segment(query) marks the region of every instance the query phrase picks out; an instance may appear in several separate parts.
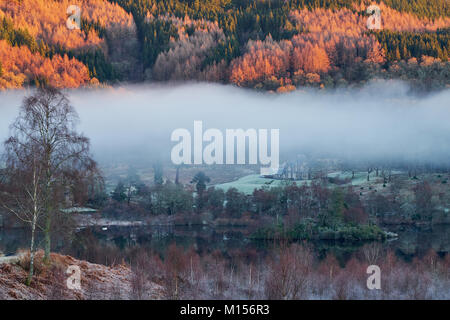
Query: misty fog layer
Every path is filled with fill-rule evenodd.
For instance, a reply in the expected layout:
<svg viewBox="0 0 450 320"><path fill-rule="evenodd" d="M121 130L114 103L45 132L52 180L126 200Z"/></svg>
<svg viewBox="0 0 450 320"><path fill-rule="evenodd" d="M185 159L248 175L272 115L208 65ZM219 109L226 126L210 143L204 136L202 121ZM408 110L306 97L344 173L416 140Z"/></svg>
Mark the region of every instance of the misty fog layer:
<svg viewBox="0 0 450 320"><path fill-rule="evenodd" d="M206 84L191 84L172 86L129 86L117 88L66 91L80 118L79 130L91 139L93 155L100 161L129 161L150 162L157 158L169 161L171 148L177 143L170 141L171 132L178 128L186 128L193 134L193 120L203 120L203 131L209 128L228 129L280 129L280 151L282 160L289 154L311 154L323 157L335 157L356 160L417 160L441 163L447 163L450 155L450 89L420 98L411 94L406 86L397 82L375 82L361 89L348 89L333 92L306 90L281 95L251 91L229 86ZM14 120L24 95L28 95L32 91L9 91L0 93L0 137L2 141L7 137L9 124Z"/></svg>

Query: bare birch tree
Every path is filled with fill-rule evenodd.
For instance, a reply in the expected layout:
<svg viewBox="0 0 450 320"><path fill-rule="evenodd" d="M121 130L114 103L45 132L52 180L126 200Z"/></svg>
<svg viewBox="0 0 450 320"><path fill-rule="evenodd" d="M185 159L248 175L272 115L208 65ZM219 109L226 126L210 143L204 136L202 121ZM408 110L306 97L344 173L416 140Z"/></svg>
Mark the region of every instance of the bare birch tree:
<svg viewBox="0 0 450 320"><path fill-rule="evenodd" d="M75 128L78 121L78 116L68 99L61 91L53 88L39 88L34 94L25 98L21 107L19 116L11 126L11 137L5 142L7 171L13 163L22 161L21 156L29 163L22 165L24 172L30 171L30 167L39 171L39 181L36 185L39 201L40 214L43 214L44 224L43 229L45 237L45 261L49 260L51 244L52 217L63 207L61 195L73 189L73 183L80 183L78 178L75 182L73 177L85 176L84 172L98 172L96 163L91 157L89 151L89 139L77 133ZM13 152L17 149L21 152ZM11 180L16 178L12 175Z"/></svg>
<svg viewBox="0 0 450 320"><path fill-rule="evenodd" d="M17 143L11 138L5 144L7 150L5 160L7 167L3 174L1 188L0 202L3 208L14 215L23 222L29 225L31 229L30 258L29 272L26 282L28 286L31 282L34 271L35 243L37 229L44 211L44 201L42 191L43 188L45 171L39 158L41 153L37 145L35 144L26 147Z"/></svg>

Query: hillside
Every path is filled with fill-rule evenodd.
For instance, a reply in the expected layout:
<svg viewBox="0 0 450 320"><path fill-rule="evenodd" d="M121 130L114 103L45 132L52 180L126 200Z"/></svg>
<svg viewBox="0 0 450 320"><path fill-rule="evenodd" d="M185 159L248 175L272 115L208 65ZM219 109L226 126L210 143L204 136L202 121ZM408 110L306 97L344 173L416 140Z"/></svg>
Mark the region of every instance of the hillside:
<svg viewBox="0 0 450 320"><path fill-rule="evenodd" d="M0 88L18 88L30 85L50 84L54 86L71 88L102 84L114 84L120 81L134 82L151 81L182 81L191 80L230 83L244 87L285 92L303 86L326 87L331 88L365 83L373 78L402 79L423 90L439 89L450 86L449 46L450 32L450 7L447 0L424 1L420 0L410 1L390 0L379 2L381 29L368 30L369 14L365 11L372 2L344 0L325 0L321 1L303 0L211 0L207 1L177 0L152 0L140 1L118 0L37 1L27 0L0 0ZM81 30L70 30L66 27L67 9L71 3L81 8Z"/></svg>
<svg viewBox="0 0 450 320"><path fill-rule="evenodd" d="M122 76L131 79L138 60L133 58L133 54L137 49L136 29L132 16L124 11L119 5L102 0L62 1L0 0L0 87L7 88L16 88L31 84L36 85L47 83L57 87L67 87L72 88L90 84L115 80ZM66 25L67 16L66 11L71 3L83 8L81 19L81 30L69 30Z"/></svg>
<svg viewBox="0 0 450 320"><path fill-rule="evenodd" d="M128 266L120 265L109 267L84 261L78 260L70 256L66 256L54 253L51 254L51 264L45 265L42 261L43 251L37 252L36 270L36 274L30 286L25 285L25 280L27 276L27 269L29 261L25 255L18 263L0 263L0 300L14 300L18 299L22 300L61 299L73 299L80 300L91 299L95 300L116 299L128 299L133 298L132 291L132 271ZM81 275L81 290L71 290L67 288L66 283L68 276L65 272L70 265L75 265L80 267ZM161 298L161 289L158 285L151 283L148 287L148 298L153 299Z"/></svg>

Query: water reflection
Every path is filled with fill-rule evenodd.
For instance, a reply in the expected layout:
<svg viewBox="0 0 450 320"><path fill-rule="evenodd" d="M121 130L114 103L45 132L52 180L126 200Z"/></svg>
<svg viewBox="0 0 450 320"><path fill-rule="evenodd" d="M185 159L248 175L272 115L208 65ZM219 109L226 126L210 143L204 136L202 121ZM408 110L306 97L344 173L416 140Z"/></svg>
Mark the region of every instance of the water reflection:
<svg viewBox="0 0 450 320"><path fill-rule="evenodd" d="M56 237L54 241L54 250L74 255L78 258L86 257L88 247L94 245L98 248L107 248L121 251L129 249L143 247L151 249L163 256L167 247L174 242L186 248L192 248L200 253L210 253L217 250L225 253L248 249L255 250L263 255L273 248L274 243L270 241L253 241L248 238L248 231L244 228L213 228L206 226L145 226L133 227L111 226L107 228L97 227L85 228L77 231L70 241L66 239ZM422 256L432 249L442 256L450 252L450 225L438 225L423 231L413 227L398 227L396 231L400 236L396 239L380 243L382 247L393 250L397 255L407 261L411 261L415 256ZM315 241L310 243L319 258L323 258L330 253L334 254L342 265L346 263L352 256L360 250L365 243L347 243L332 241ZM0 251L7 255L14 254L19 248L28 248L30 236L28 229L0 229ZM42 235L38 235L38 247L42 247Z"/></svg>

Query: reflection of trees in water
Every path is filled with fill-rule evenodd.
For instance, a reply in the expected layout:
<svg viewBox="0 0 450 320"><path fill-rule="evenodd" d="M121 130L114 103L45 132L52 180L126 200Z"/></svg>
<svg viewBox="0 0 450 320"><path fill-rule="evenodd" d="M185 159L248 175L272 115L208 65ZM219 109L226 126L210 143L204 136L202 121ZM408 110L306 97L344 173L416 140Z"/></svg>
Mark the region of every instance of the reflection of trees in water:
<svg viewBox="0 0 450 320"><path fill-rule="evenodd" d="M55 249L63 253L72 255L78 258L100 263L119 259L128 255L134 250L141 248L151 250L163 257L170 244L174 243L186 249L192 248L202 255L218 250L224 253L239 251L253 250L263 257L277 245L272 241L251 241L246 238L245 229L234 228L213 228L201 226L171 226L117 227L113 226L104 231L99 227L86 228L77 232L71 240L60 240L59 246ZM379 243L382 248L394 250L398 256L408 261L417 256L422 256L432 249L441 255L450 251L450 225L435 226L428 231L412 229L397 231L399 238L392 241ZM342 267L356 254L365 255L362 248L368 243L346 243L334 241L315 241L309 243L319 259L324 259L330 254L334 255ZM6 254L13 254L18 249L27 247L29 240L29 233L26 229L0 229L0 250ZM37 239L42 239L41 234Z"/></svg>
<svg viewBox="0 0 450 320"><path fill-rule="evenodd" d="M429 250L432 249L441 255L443 255L450 252L450 225L436 225L427 230L420 230L416 228L410 227L405 230L399 231L395 231L399 234L399 238L389 243L389 247L395 250L399 255L411 260L413 257L426 255Z"/></svg>
<svg viewBox="0 0 450 320"><path fill-rule="evenodd" d="M11 255L15 253L18 249L25 248L29 247L30 237L30 233L28 229L22 228L16 228L14 229L0 229L0 252L6 255ZM38 241L42 239L42 237L38 237Z"/></svg>

